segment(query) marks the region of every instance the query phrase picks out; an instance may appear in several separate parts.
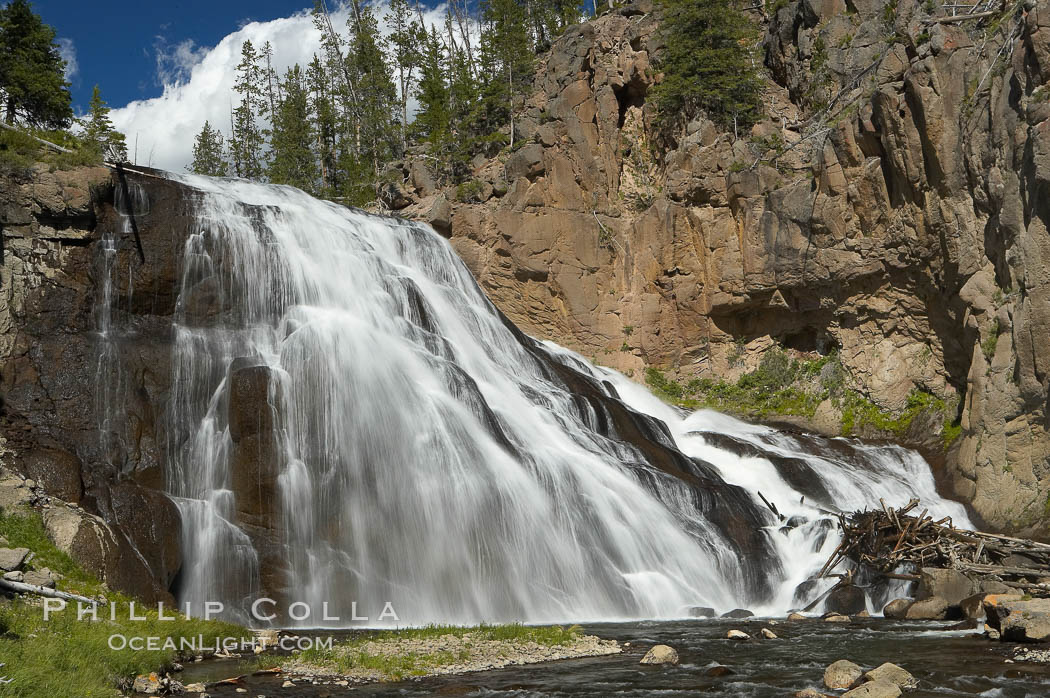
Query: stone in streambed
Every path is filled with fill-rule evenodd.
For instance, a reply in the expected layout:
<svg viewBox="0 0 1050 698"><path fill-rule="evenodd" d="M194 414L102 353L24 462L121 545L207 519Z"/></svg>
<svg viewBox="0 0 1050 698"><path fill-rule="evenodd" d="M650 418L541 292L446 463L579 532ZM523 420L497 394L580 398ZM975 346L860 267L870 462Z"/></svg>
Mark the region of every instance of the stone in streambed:
<svg viewBox="0 0 1050 698"><path fill-rule="evenodd" d="M864 674L863 678L867 681L874 682L886 682L894 684L904 690L911 690L918 686L918 682L912 674L901 667L892 663L887 662Z"/></svg>
<svg viewBox="0 0 1050 698"><path fill-rule="evenodd" d="M796 612L793 612L787 616L787 620L792 621L808 620L807 616L801 614Z"/></svg>
<svg viewBox="0 0 1050 698"><path fill-rule="evenodd" d="M844 615L854 615L866 609L866 598L863 590L854 585L847 585L836 588L829 594L825 604L825 609Z"/></svg>
<svg viewBox="0 0 1050 698"><path fill-rule="evenodd" d="M761 628L761 635L766 639L777 639L778 636L769 629L767 628Z"/></svg>
<svg viewBox="0 0 1050 698"><path fill-rule="evenodd" d="M679 661L678 653L672 647L665 645L656 645L649 650L644 657L640 660L640 664L654 665L657 664L677 664Z"/></svg>
<svg viewBox="0 0 1050 698"><path fill-rule="evenodd" d="M717 665L708 669L705 673L706 676L711 677L722 677L734 674L734 672L727 667L722 665Z"/></svg>
<svg viewBox="0 0 1050 698"><path fill-rule="evenodd" d="M948 614L949 608L948 601L940 597L932 597L930 598L916 601L909 606L905 613L904 618L911 620L944 620Z"/></svg>
<svg viewBox="0 0 1050 698"><path fill-rule="evenodd" d="M703 607L695 606L689 608L688 612L691 617L702 618L712 618L716 617L716 613L714 609L709 607Z"/></svg>
<svg viewBox="0 0 1050 698"><path fill-rule="evenodd" d="M794 698L826 698L826 694L824 694L811 688L807 688L796 692L793 695Z"/></svg>
<svg viewBox="0 0 1050 698"><path fill-rule="evenodd" d="M736 629L732 629L727 632L726 638L734 640L741 641L749 640L751 636L742 631Z"/></svg>
<svg viewBox="0 0 1050 698"><path fill-rule="evenodd" d="M1050 599L1031 599L1015 594L1009 595L988 595L984 601L984 607L987 617L986 623L991 629L998 630L1003 641L1028 642L1043 642L1050 641Z"/></svg>
<svg viewBox="0 0 1050 698"><path fill-rule="evenodd" d="M149 695L155 695L160 693L162 687L160 679L156 673L151 673L148 675L140 675L135 678L133 683L132 690L136 693L141 693Z"/></svg>
<svg viewBox="0 0 1050 698"><path fill-rule="evenodd" d="M826 622L846 623L850 622L850 617L841 614L834 613L827 615L822 619Z"/></svg>
<svg viewBox="0 0 1050 698"><path fill-rule="evenodd" d="M740 619L753 617L754 613L746 609L741 609L737 608L721 615L721 618L734 619Z"/></svg>
<svg viewBox="0 0 1050 698"><path fill-rule="evenodd" d="M884 681L873 681L865 684L842 695L842 698L896 698L902 695L901 689L895 684Z"/></svg>
<svg viewBox="0 0 1050 698"><path fill-rule="evenodd" d="M823 680L826 687L833 690L842 690L847 689L858 681L863 674L863 670L859 665L847 660L838 660L827 667L824 673Z"/></svg>
<svg viewBox="0 0 1050 698"><path fill-rule="evenodd" d="M894 619L903 619L909 607L913 602L910 598L898 598L889 602L883 609L883 614L885 618Z"/></svg>

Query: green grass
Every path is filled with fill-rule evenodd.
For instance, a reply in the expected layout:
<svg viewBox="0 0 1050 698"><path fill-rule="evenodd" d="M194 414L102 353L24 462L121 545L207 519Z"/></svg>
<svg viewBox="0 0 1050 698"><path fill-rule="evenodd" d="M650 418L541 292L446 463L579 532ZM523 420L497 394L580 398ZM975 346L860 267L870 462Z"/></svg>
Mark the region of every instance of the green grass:
<svg viewBox="0 0 1050 698"><path fill-rule="evenodd" d="M66 132L58 131L31 131L32 135L72 150L72 153L60 153L41 144L25 133L0 128L0 172L28 173L36 163L42 162L47 164L50 169L70 169L81 166L102 164L101 154L97 150L83 146L77 138Z"/></svg>
<svg viewBox="0 0 1050 698"><path fill-rule="evenodd" d="M664 373L652 366L646 370L646 381L653 392L667 401L687 409L709 408L746 417L764 418L775 415L792 415L812 417L817 407L830 393L823 383L817 391L803 384L816 376L821 376L824 366L837 359L837 355L831 354L813 361L793 361L781 349L772 349L765 354L758 368L742 376L735 382L695 379L684 385L666 377Z"/></svg>
<svg viewBox="0 0 1050 698"><path fill-rule="evenodd" d="M32 512L21 514L0 512L0 532L12 546L30 548L36 553L31 565L37 568L47 567L66 576L56 585L61 589L88 595L104 592L107 600L116 603L115 620L110 620L109 605L100 606L97 621L77 620L76 603L61 611L52 611L48 620L44 621L44 610L38 599L0 600L0 659L5 665L0 673L12 680L0 690L3 696L34 698L116 696L118 687L127 687L136 675L162 670L183 656L179 651L168 649L110 649L110 636L158 637L161 644L170 636L178 647L180 639L202 637L204 646L214 646L216 639L226 637L250 638L251 634L243 628L227 623L187 618L166 610L165 617L175 616L175 620L159 620L155 607L136 602L136 615L147 617L141 621L128 619L130 597L105 589L99 581L81 569L47 539L39 516Z"/></svg>
<svg viewBox="0 0 1050 698"><path fill-rule="evenodd" d="M380 631L364 633L331 648L315 647L305 650L298 655L298 662L342 675L358 672L376 672L385 680L399 680L409 677L425 675L440 667L468 661L471 656L470 645L454 650L427 652L404 651L388 654L367 651L366 646L369 642L428 640L451 636L459 638L469 637L473 641L497 641L515 644L534 643L546 646L561 646L571 644L581 635L580 626L527 626L519 624L483 625L473 627L438 625L394 631Z"/></svg>
<svg viewBox="0 0 1050 698"><path fill-rule="evenodd" d="M987 360L991 361L994 356L1001 330L998 319L994 319L989 335L981 342L981 349Z"/></svg>
<svg viewBox="0 0 1050 698"><path fill-rule="evenodd" d="M782 349L774 348L765 352L757 369L742 375L736 382L694 379L684 385L668 377L658 369L650 366L646 371L646 383L655 394L666 401L686 409L709 408L746 418L763 419L774 416L799 416L811 418L822 401L831 398L841 411L841 434L854 435L874 430L902 438L906 436L914 419L921 414L936 411L943 415L942 438L944 449L948 449L961 433L961 426L954 422L954 406L944 399L923 391L913 390L904 409L898 413L884 410L861 394L845 386L846 375L837 354L833 352L811 361L792 360Z"/></svg>

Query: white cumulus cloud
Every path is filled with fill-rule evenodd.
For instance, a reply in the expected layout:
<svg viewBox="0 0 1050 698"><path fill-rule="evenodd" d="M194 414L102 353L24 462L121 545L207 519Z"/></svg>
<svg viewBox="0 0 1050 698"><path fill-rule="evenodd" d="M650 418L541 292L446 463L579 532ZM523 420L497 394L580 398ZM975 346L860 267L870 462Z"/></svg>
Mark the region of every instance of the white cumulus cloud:
<svg viewBox="0 0 1050 698"><path fill-rule="evenodd" d="M174 44L158 38L156 49L157 78L164 88L161 96L132 102L111 112L113 124L126 135L130 155L139 164L182 172L191 161L193 140L206 120L225 134L229 133L232 109L237 105L233 88L242 43L249 39L258 50L268 41L272 45L274 69L280 74L295 63L305 66L320 49L320 36L308 11L304 10L291 16L266 22L249 22L225 37L215 47L199 47L191 39ZM336 31L345 31L349 10L341 5L331 14ZM442 25L446 6L442 4L424 12L426 23ZM385 3L374 5L378 15L382 14L386 8Z"/></svg>
<svg viewBox="0 0 1050 698"><path fill-rule="evenodd" d="M64 75L67 81L72 81L79 73L79 68L75 46L72 40L68 38L58 38L56 40L61 58L66 62Z"/></svg>

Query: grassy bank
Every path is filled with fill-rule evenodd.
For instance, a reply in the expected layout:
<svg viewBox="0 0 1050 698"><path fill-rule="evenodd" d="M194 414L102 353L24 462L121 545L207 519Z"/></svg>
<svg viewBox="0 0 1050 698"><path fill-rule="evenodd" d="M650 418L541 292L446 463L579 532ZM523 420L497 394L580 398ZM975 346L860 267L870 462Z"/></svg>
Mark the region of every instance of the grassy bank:
<svg viewBox="0 0 1050 698"><path fill-rule="evenodd" d="M509 625L485 625L474 627L439 626L364 634L329 648L311 648L298 655L294 671L306 669L320 673L336 674L370 681L394 681L438 673L442 670L457 667L465 671L487 668L490 663L508 659L520 664L527 661L516 661L515 655L523 655L526 647L535 652L535 646L568 650L584 638L579 627L539 626Z"/></svg>
<svg viewBox="0 0 1050 698"><path fill-rule="evenodd" d="M0 599L0 674L12 681L0 688L0 694L27 698L67 696L112 698L120 687L129 685L136 675L163 669L179 659L180 652L170 649L110 649L111 636L159 638L158 647L169 637L178 646L181 638L196 638L207 647L222 637L252 637L244 628L222 622L191 619L165 610L165 616L175 616L175 620L160 620L156 610L143 610L142 602L136 603L136 615L145 616L145 620L129 620L129 597L107 590L98 580L80 568L48 540L39 516L34 513L0 513L0 533L11 547L28 547L36 554L30 565L37 569L46 567L63 575L56 585L59 589L92 597L103 592L108 602L116 603L115 618L111 620L109 604L100 607L97 621L77 619L76 603L61 612L52 612L45 622L42 601L36 598Z"/></svg>
<svg viewBox="0 0 1050 698"><path fill-rule="evenodd" d="M914 420L923 415L934 414L942 421L941 439L946 450L959 435L962 429L954 421L956 409L943 398L918 390L913 390L902 410L894 412L884 409L846 385L846 374L836 352L812 360L793 359L781 349L773 348L765 352L758 367L733 382L703 378L681 383L670 378L652 366L646 371L646 382L652 391L666 401L689 410L709 408L748 419L767 419L778 416L813 417L820 403L829 401L839 418L841 435L882 435L902 440L908 435Z"/></svg>
<svg viewBox="0 0 1050 698"><path fill-rule="evenodd" d="M86 146L73 135L63 131L49 131L33 130L29 132L13 131L6 129L0 129L0 173L28 173L37 163L45 163L52 169L71 169L76 167L102 164L102 154L96 149ZM68 153L58 152L35 140L32 135L72 151Z"/></svg>

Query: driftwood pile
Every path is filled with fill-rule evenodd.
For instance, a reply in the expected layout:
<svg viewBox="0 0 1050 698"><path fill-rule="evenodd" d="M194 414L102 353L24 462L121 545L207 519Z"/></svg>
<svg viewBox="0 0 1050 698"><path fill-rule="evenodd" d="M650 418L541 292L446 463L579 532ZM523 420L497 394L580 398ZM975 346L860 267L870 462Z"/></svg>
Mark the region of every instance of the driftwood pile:
<svg viewBox="0 0 1050 698"><path fill-rule="evenodd" d="M952 524L951 516L935 520L924 510L916 516L912 513L920 503L914 499L905 506L895 509L880 501L881 508L839 515L843 537L841 543L824 566L819 576L826 576L841 562L847 559L889 578L918 581L918 574L901 573L901 569L948 568L980 576L994 575L1007 585L1043 596L1050 594L1050 545L1001 535L957 529Z"/></svg>

